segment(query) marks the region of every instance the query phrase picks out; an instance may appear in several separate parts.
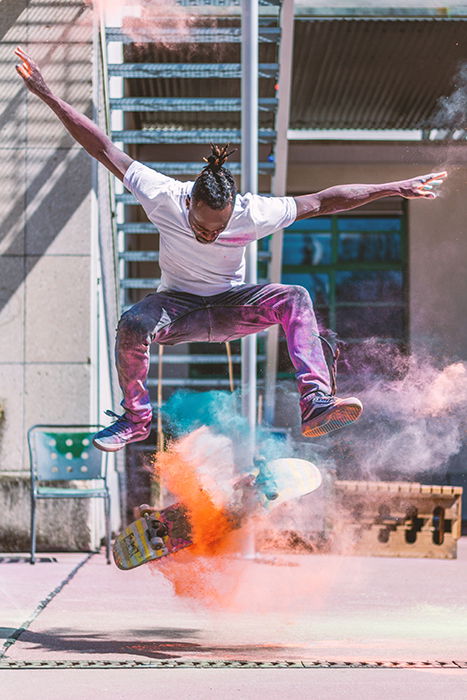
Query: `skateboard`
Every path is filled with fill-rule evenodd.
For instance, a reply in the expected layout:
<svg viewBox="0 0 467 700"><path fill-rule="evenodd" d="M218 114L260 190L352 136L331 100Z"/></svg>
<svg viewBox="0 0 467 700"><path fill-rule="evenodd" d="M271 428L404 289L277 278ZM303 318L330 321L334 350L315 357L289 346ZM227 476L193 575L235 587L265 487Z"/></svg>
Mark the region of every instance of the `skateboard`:
<svg viewBox="0 0 467 700"><path fill-rule="evenodd" d="M252 472L244 475L233 484L233 492L238 494L225 508L225 512L231 524L232 530L240 527L247 517L260 510L269 511L283 503L299 498L315 490L320 486L322 478L318 468L312 463L306 460L293 458L283 458L267 462L263 459L255 460L255 467ZM155 509L145 504L139 507L140 517L131 523L116 538L113 545L113 557L118 568L128 570L172 554L193 544L190 515L184 503L176 503L163 509Z"/></svg>

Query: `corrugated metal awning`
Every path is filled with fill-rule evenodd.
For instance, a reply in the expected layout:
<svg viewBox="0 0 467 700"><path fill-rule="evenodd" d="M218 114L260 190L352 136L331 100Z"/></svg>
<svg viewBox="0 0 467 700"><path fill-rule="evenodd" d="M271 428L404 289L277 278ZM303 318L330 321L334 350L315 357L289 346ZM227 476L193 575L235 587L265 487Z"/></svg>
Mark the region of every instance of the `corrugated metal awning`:
<svg viewBox="0 0 467 700"><path fill-rule="evenodd" d="M426 19L365 18L315 19L301 17L295 20L293 82L290 121L290 129L465 129L467 108L467 20L430 17ZM190 80L181 76L160 79L132 78L127 81L126 94L141 97L201 97L236 98L240 96L240 80L213 78ZM168 48L153 44L125 45L125 60L129 62L236 62L240 60L239 44L207 44L197 47L184 45ZM128 129L144 126L223 127L239 128L240 112L199 112L148 111L128 114ZM274 42L261 46L260 61L273 62L277 56ZM273 93L274 78L260 78L260 95L269 96ZM272 112L260 111L260 122L263 127L272 127ZM239 26L239 18L216 21L221 26ZM455 101L448 103L449 110L443 106L443 100L456 92Z"/></svg>
<svg viewBox="0 0 467 700"><path fill-rule="evenodd" d="M459 77L463 64L467 65L467 22L431 19L414 21L394 20L340 20L322 21L298 20L295 27L293 85L290 127L313 129L376 129L465 128L465 113L467 82L464 75L464 110L449 110L442 107L440 100L459 88ZM462 91L458 95L458 106L462 107Z"/></svg>

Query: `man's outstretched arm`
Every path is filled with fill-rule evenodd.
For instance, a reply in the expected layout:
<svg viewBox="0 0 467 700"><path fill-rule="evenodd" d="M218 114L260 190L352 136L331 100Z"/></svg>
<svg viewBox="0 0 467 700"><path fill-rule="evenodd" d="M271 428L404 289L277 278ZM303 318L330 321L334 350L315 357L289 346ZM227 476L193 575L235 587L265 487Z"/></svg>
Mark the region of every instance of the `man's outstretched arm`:
<svg viewBox="0 0 467 700"><path fill-rule="evenodd" d="M54 112L74 139L92 156L99 161L121 180L133 159L114 145L109 137L93 122L84 115L80 113L63 100L55 96L47 85L36 63L19 46L15 51L16 56L21 60L21 64L16 66L17 72L23 79L28 89L46 103Z"/></svg>
<svg viewBox="0 0 467 700"><path fill-rule="evenodd" d="M441 185L448 173L444 171L437 173L433 173L413 178L407 180L381 184L354 184L330 187L314 194L304 195L294 197L297 207L297 215L296 220L322 215L331 214L352 209L381 198L398 195L410 199L433 199L437 197L437 193L434 189Z"/></svg>

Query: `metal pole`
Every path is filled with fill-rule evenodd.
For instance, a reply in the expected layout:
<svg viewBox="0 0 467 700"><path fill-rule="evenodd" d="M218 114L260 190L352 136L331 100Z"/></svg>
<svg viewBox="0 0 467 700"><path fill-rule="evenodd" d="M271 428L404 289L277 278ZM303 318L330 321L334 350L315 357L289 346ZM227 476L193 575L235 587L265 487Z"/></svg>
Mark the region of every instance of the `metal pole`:
<svg viewBox="0 0 467 700"><path fill-rule="evenodd" d="M242 0L242 78L241 82L242 112L242 135L241 154L242 176L241 188L243 192L257 193L258 185L258 16L258 0ZM256 333L242 339L242 403L243 415L248 418L249 436L246 456L249 465L253 466L256 446L257 357ZM257 284L257 245L256 241L249 244L246 251L246 283ZM255 535L254 524L251 522L243 547L243 557L251 559L255 558Z"/></svg>
<svg viewBox="0 0 467 700"><path fill-rule="evenodd" d="M275 171L272 182L272 195L277 196L282 196L286 194L287 181L288 147L287 133L289 124L289 118L292 76L293 41L294 27L294 0L283 0L281 8L281 39L279 55L278 106L276 117ZM275 415L275 403L279 332L277 325L269 329L267 337L266 356L266 378L264 411L267 424L273 424ZM269 268L269 282L281 282L283 231L279 231L274 234L271 243L271 260Z"/></svg>
<svg viewBox="0 0 467 700"><path fill-rule="evenodd" d="M242 0L242 133L241 156L242 174L241 187L243 192L257 193L258 185L258 0ZM252 447L251 462L254 455L254 450L256 419L257 383L256 374L256 334L248 336L242 340L242 406L244 415L248 418ZM246 251L246 282L250 284L257 284L257 245L256 241L249 244Z"/></svg>

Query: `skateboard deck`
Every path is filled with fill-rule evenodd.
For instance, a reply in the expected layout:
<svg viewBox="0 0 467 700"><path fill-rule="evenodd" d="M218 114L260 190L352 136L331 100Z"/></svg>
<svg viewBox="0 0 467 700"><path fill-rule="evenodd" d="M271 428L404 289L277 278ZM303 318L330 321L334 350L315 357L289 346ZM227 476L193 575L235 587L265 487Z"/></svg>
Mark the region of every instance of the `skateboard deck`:
<svg viewBox="0 0 467 700"><path fill-rule="evenodd" d="M177 503L159 510L144 505L140 507L141 517L131 523L116 538L113 545L113 557L118 568L128 570L174 553L193 544L189 514L183 503ZM315 465L307 460L291 458L282 458L259 464L252 474L239 479L240 489L244 483L250 493L245 502L249 502L248 506L238 513L226 507L226 515L232 515L232 529L238 528L245 517L253 512L255 507L270 510L285 502L299 498L317 489L321 483L321 474Z"/></svg>

